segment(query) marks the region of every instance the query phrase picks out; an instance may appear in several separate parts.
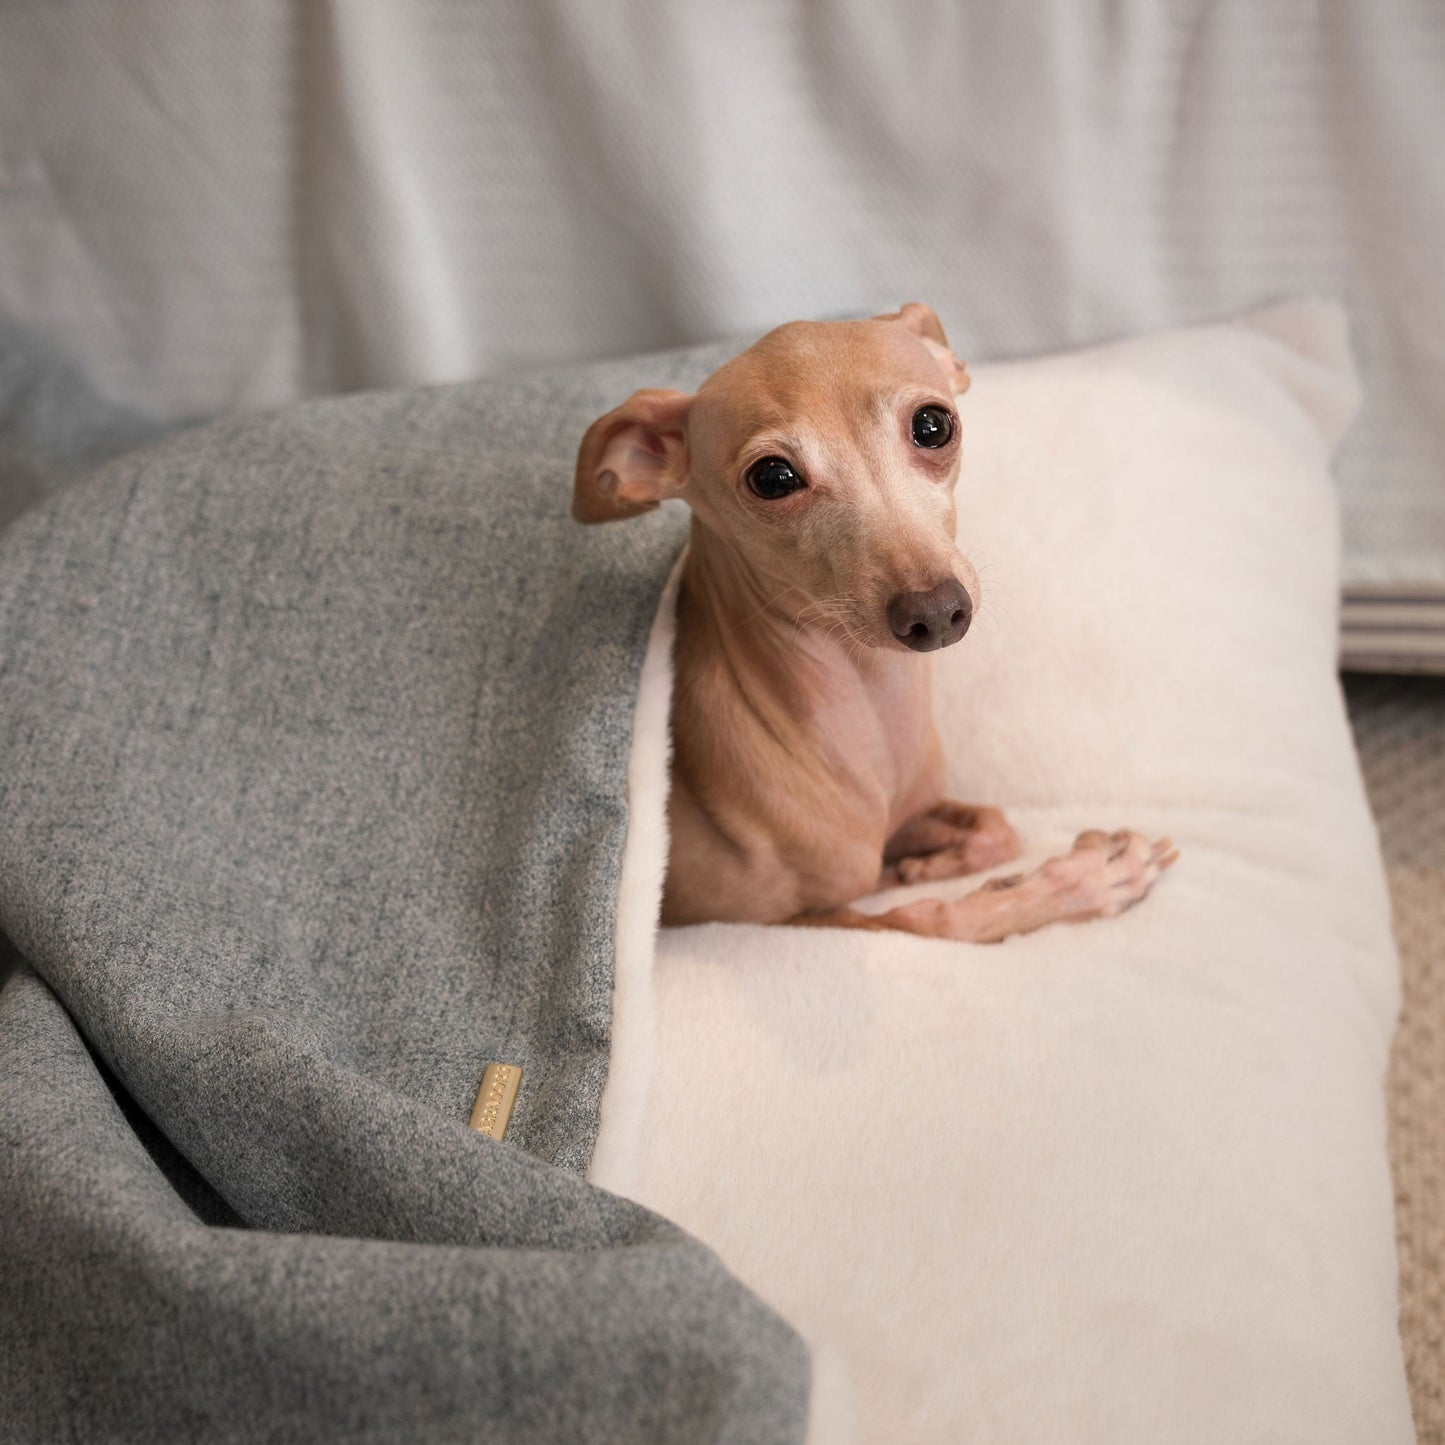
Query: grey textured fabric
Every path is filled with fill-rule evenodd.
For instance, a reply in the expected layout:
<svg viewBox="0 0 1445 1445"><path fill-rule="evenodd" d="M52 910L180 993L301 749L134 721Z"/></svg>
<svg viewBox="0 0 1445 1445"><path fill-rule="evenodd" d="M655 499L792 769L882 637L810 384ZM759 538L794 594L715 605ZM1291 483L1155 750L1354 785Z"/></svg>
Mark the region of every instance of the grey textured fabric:
<svg viewBox="0 0 1445 1445"><path fill-rule="evenodd" d="M175 428L102 398L76 366L40 335L0 318L0 529L50 494L82 477L98 464ZM0 986L8 979L15 965L13 951L0 933Z"/></svg>
<svg viewBox="0 0 1445 1445"><path fill-rule="evenodd" d="M803 1343L696 1242L662 1219L584 1182L609 1050L612 927L626 817L625 769L638 669L659 590L683 538L679 519L662 514L619 528L579 528L567 516L572 458L584 423L641 383L691 385L726 353L714 350L509 382L349 398L183 433L117 459L0 532L0 921L22 963L0 997L0 1279L0 1436L9 1439L787 1441L803 1434L809 1365ZM520 1063L525 1077L505 1145L465 1127L484 1065Z"/></svg>

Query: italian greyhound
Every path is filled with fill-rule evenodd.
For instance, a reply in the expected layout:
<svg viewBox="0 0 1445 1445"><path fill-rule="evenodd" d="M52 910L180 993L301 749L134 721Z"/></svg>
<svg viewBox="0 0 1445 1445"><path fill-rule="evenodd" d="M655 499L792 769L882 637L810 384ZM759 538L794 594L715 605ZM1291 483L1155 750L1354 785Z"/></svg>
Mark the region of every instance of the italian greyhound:
<svg viewBox="0 0 1445 1445"><path fill-rule="evenodd" d="M1017 836L1000 811L944 799L944 764L932 711L929 654L965 635L981 595L976 571L956 546L954 488L960 469L960 424L955 402L969 382L931 308L914 302L868 321L784 324L712 374L695 394L643 389L592 424L581 440L572 515L588 524L629 517L681 497L693 512L677 607L668 862L662 909L664 924L729 921L893 930L986 943L1051 924L1112 916L1140 899L1177 856L1170 843L1127 831L1082 833L1068 853L1029 873L997 878L957 900L923 899L870 915L849 905L881 886L955 877L1004 863L1019 855Z"/></svg>

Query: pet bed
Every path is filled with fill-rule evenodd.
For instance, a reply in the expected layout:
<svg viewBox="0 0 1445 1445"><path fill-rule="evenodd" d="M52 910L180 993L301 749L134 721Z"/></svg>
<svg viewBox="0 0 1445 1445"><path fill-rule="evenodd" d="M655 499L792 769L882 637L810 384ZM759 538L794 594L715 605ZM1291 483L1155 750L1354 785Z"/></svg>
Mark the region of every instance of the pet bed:
<svg viewBox="0 0 1445 1445"><path fill-rule="evenodd" d="M500 383L334 401L190 433L122 458L0 534L0 919L22 963L0 999L4 1396L10 1422L122 1438L426 1438L763 1440L1407 1440L1411 1433L1398 1340L1381 1084L1398 991L1377 853L1332 671L1337 522L1325 464L1355 402L1338 310L1310 303L1074 356L976 369L966 420L961 532L986 585L973 635L940 659L939 709L957 795L1008 806L1038 857L1084 826L1119 823L1174 833L1185 857L1141 908L1117 920L979 947L888 936L715 927L654 934L665 793L668 607L656 603L684 533L671 510L609 529L574 528L565 517L572 452L583 425L638 384L695 385L727 347ZM523 1087L503 1145L465 1128L484 1064L522 1063Z"/></svg>

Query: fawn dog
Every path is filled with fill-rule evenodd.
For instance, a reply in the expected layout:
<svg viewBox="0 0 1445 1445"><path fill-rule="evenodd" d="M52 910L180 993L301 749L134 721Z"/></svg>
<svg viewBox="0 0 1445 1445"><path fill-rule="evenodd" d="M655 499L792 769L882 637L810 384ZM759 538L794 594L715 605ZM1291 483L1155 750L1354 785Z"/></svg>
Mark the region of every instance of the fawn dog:
<svg viewBox="0 0 1445 1445"><path fill-rule="evenodd" d="M999 878L956 900L923 899L871 916L848 905L882 885L956 877L1017 857L1017 836L999 811L944 799L943 755L932 716L929 653L964 637L980 596L977 574L956 545L954 491L960 468L960 423L955 403L969 382L931 308L912 302L896 313L863 321L789 323L771 332L709 377L695 394L644 389L593 423L581 440L572 515L586 523L626 518L678 497L692 508L691 530L678 599L668 863L661 919L671 924L717 920L894 930L985 943L1056 922L1108 917L1139 900L1177 856L1170 843L1128 831L1080 833L1071 851L1030 873Z"/></svg>

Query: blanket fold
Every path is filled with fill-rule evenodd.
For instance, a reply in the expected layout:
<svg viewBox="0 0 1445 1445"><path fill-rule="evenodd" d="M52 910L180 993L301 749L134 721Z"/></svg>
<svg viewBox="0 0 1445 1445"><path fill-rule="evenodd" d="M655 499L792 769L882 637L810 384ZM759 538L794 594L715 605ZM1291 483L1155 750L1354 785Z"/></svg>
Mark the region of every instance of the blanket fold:
<svg viewBox="0 0 1445 1445"><path fill-rule="evenodd" d="M566 517L571 453L583 425L641 381L690 384L719 358L700 353L517 381L339 400L184 433L118 459L0 533L0 922L24 963L0 997L1 1268L12 1303L0 1319L0 1388L11 1438L224 1439L794 1440L805 1426L808 1361L802 1342L698 1244L662 1218L585 1183L610 1045L613 926L626 812L625 774L637 676L658 593L682 539L676 517L586 531ZM465 1127L483 1069L493 1060L521 1065L524 1084L502 1145Z"/></svg>

